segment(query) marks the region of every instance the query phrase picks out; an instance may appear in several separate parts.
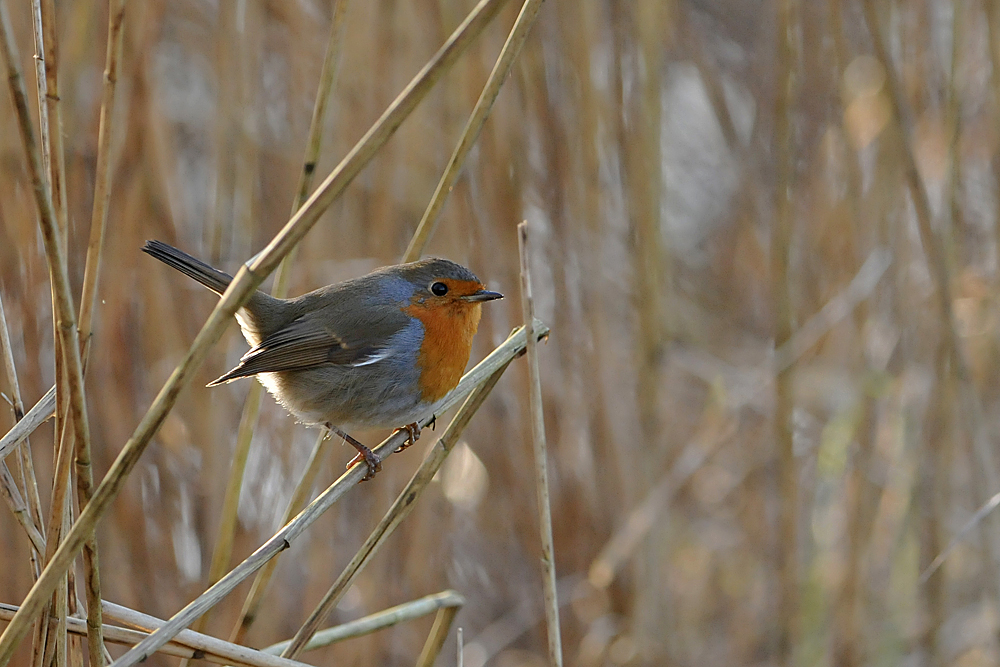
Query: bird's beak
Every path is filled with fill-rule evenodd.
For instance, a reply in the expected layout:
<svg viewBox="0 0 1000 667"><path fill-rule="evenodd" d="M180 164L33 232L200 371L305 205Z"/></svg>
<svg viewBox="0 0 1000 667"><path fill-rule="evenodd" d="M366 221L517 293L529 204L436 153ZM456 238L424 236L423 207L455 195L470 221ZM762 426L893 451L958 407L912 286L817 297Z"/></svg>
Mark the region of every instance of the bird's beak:
<svg viewBox="0 0 1000 667"><path fill-rule="evenodd" d="M504 298L502 294L497 292L482 289L474 293L460 297L462 301L471 302L482 302Z"/></svg>

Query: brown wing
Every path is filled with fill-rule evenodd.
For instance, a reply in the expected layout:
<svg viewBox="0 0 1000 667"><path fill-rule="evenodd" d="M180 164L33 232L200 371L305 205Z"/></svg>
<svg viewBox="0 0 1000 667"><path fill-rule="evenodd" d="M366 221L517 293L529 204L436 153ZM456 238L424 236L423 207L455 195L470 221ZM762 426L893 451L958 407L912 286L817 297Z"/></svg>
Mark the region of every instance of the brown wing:
<svg viewBox="0 0 1000 667"><path fill-rule="evenodd" d="M305 369L328 363L332 364L359 366L383 359L387 349L377 344L348 344L344 339L320 324L314 314L308 314L298 318L263 340L244 355L238 366L207 385L213 386L260 373Z"/></svg>

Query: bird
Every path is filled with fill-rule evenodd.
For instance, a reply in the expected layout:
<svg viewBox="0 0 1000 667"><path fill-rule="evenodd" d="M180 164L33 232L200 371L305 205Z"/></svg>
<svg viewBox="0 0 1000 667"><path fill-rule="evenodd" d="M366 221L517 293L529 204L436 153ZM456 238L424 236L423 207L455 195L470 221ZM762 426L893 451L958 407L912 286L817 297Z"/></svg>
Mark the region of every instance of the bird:
<svg viewBox="0 0 1000 667"><path fill-rule="evenodd" d="M257 289L235 315L250 348L235 367L207 385L211 387L254 375L276 400L298 420L308 425L322 425L352 445L358 452L346 468L366 461L368 470L362 481L370 479L381 470L381 457L348 433L356 429L390 428L407 431L408 437L401 449L413 444L420 435L419 420L434 415L435 408L458 383L470 357L472 342L481 317L482 303L503 298L501 293L488 290L472 271L448 259L430 258L381 268L363 276L326 286L296 297L282 300ZM141 250L221 295L234 277L162 241L148 240Z"/></svg>

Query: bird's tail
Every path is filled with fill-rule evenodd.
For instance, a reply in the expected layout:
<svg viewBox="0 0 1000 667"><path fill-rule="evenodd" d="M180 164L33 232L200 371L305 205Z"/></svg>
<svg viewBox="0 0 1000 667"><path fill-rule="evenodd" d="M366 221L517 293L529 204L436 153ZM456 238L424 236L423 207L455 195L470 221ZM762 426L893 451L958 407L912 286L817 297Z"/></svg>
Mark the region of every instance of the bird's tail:
<svg viewBox="0 0 1000 667"><path fill-rule="evenodd" d="M221 295L233 280L233 276L214 268L184 252L165 243L157 240L146 241L142 251L194 279L214 292Z"/></svg>

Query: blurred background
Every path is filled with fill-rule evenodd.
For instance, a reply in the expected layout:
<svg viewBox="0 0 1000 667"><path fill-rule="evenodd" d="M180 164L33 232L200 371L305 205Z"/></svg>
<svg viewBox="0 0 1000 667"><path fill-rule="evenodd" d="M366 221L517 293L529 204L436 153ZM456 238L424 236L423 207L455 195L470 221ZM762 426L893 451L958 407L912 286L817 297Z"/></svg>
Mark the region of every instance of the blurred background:
<svg viewBox="0 0 1000 667"><path fill-rule="evenodd" d="M1000 523L976 523L929 578L921 575L1000 485L998 368L1000 4L992 0L900 0L873 2L891 65L879 57L862 0L803 2L788 15L777 0L548 0L447 203L426 253L460 261L509 298L485 308L472 362L482 359L520 320L516 223L531 223L536 308L553 333L540 351L566 664L574 665L994 665L1000 663ZM113 145L113 192L87 383L96 477L101 478L216 303L211 293L139 252L145 239L163 239L232 273L289 219L331 20L330 2L151 0L129 3ZM467 598L454 623L464 629L465 665L547 665L525 364L511 365L435 483L328 620L331 625L451 587ZM104 598L166 618L204 590L248 380L207 389L247 348L233 325L180 400L99 528ZM511 2L303 242L290 280L293 295L399 261L519 9ZM317 174L328 174L471 9L471 0L352 1ZM55 381L49 284L33 199L7 93L0 118L0 278L24 402L32 405ZM264 606L246 641L259 647L291 636L377 522L437 437L427 430L416 446L389 461L379 477L354 489L282 556ZM79 294L90 222L107 20L103 3L59 1L60 87L67 180L71 281ZM265 396L240 502L234 565L275 532L316 436ZM412 665L431 625L429 617L302 656L315 665ZM27 538L8 512L0 512L0 601L17 604L32 583ZM29 3L9 2L29 91L34 86ZM52 428L47 424L30 440L44 500L51 482ZM246 582L213 612L205 631L227 638L249 586ZM315 494L339 475L353 451L337 444L316 483ZM455 664L454 629L438 664ZM14 422L5 408L0 431Z"/></svg>

